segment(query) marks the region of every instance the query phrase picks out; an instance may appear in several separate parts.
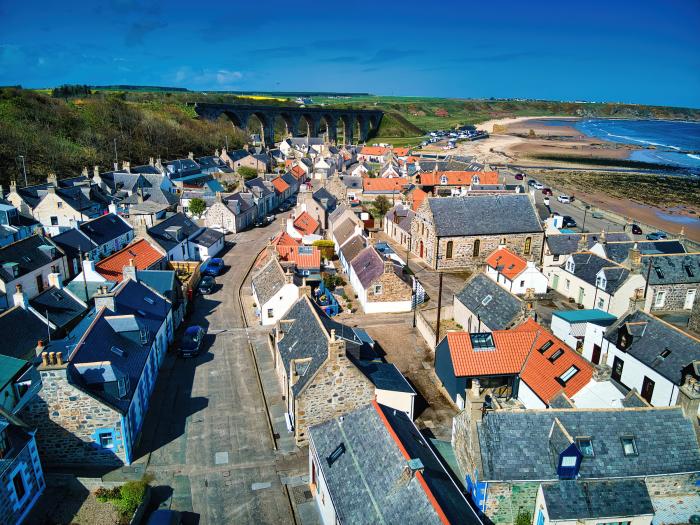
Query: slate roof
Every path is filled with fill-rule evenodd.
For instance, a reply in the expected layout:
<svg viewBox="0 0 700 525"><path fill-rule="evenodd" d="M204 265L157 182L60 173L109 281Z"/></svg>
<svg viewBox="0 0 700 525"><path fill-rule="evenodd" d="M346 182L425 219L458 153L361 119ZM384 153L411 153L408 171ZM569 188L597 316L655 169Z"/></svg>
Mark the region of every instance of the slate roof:
<svg viewBox="0 0 700 525"><path fill-rule="evenodd" d="M69 257L74 258L78 257L81 250L83 254L88 253L94 249L98 248L98 245L94 242L86 235L78 229L70 229L52 237L52 241L64 251Z"/></svg>
<svg viewBox="0 0 700 525"><path fill-rule="evenodd" d="M342 179L343 184L349 189L361 190L363 186L363 177L359 176L344 175Z"/></svg>
<svg viewBox="0 0 700 525"><path fill-rule="evenodd" d="M198 225L183 213L179 212L154 225L147 230L150 237L162 248L167 252L176 247L191 236L198 232L202 227ZM181 227L181 241L175 238L166 230L171 227Z"/></svg>
<svg viewBox="0 0 700 525"><path fill-rule="evenodd" d="M284 271L274 256L260 271L253 276L252 281L253 288L257 297L259 308L263 308L265 304L279 292L286 283L285 275Z"/></svg>
<svg viewBox="0 0 700 525"><path fill-rule="evenodd" d="M433 216L434 225L438 236L443 237L500 234L525 233L538 233L543 231L536 212L532 203L527 195L476 195L478 196L459 197L428 198L428 203Z"/></svg>
<svg viewBox="0 0 700 525"><path fill-rule="evenodd" d="M366 360L353 360L354 364L367 376L377 389L414 394L416 393L407 380L394 364L374 360L370 361Z"/></svg>
<svg viewBox="0 0 700 525"><path fill-rule="evenodd" d="M654 509L644 480L637 479L596 481L585 481L563 480L557 483L541 485L548 515L550 520L569 520L573 521L587 519L629 517L649 514L654 515Z"/></svg>
<svg viewBox="0 0 700 525"><path fill-rule="evenodd" d="M481 449L482 481L497 480L556 480L558 476L550 448L549 435L556 417L572 437L583 436L592 438L594 457L583 457L579 473L580 479L597 479L670 474L700 471L700 452L691 422L684 418L680 407L664 408L565 410L554 409L538 410L501 410L490 412L476 426ZM638 455L625 457L621 442L623 436L634 436Z"/></svg>
<svg viewBox="0 0 700 525"><path fill-rule="evenodd" d="M112 213L109 213L91 220L84 222L79 225L79 229L98 246L103 245L133 230L133 229L126 221Z"/></svg>
<svg viewBox="0 0 700 525"><path fill-rule="evenodd" d="M3 335L1 353L13 357L30 361L34 360L36 356L36 348L38 340L46 340L48 337L47 325L40 321L37 316L19 306L14 306L0 313L0 331Z"/></svg>
<svg viewBox="0 0 700 525"><path fill-rule="evenodd" d="M99 399L123 413L127 412L147 360L154 337L170 310L170 304L165 299L142 284L131 279L127 279L114 289L115 311L100 309L89 329L84 334L69 357L71 379ZM111 380L105 381L104 375L117 377L128 377L130 387L127 395L120 397L115 385L110 385ZM148 334L146 344L141 343L141 330ZM122 350L121 354L112 350L113 346Z"/></svg>
<svg viewBox="0 0 700 525"><path fill-rule="evenodd" d="M143 200L165 205L170 206L178 202L178 196L162 188L164 182L166 178L163 174L157 173L131 173L107 172L100 175L101 179L110 189L113 194L117 193L121 190L127 191L132 194L120 201L126 204L134 204L138 203L139 191L143 194Z"/></svg>
<svg viewBox="0 0 700 525"><path fill-rule="evenodd" d="M10 282L24 275L34 271L62 258L64 254L50 239L37 234L31 236L12 243L0 248L0 278L6 283ZM16 277L10 267L14 262L18 265L18 272ZM50 249L42 249L42 247L53 248L53 257ZM13 289L10 293L14 293Z"/></svg>
<svg viewBox="0 0 700 525"><path fill-rule="evenodd" d="M395 224L400 228L407 232L410 231L411 222L415 214L411 209L399 203L387 212L385 220Z"/></svg>
<svg viewBox="0 0 700 525"><path fill-rule="evenodd" d="M419 183L425 186L446 185L450 186L454 185L463 186L467 186L471 185L473 181L478 180L475 184L488 185L493 185L498 184L499 178L498 172L464 171L435 171L431 172L424 172L418 175ZM442 184L443 177L445 177L446 183Z"/></svg>
<svg viewBox="0 0 700 525"><path fill-rule="evenodd" d="M689 366L694 361L700 360L700 340L693 337L654 316L640 310L636 310L621 317L606 330L605 339L617 346L621 329L631 334L631 341L624 351L665 377L676 385L682 385L684 372L688 370ZM671 351L666 357L660 357L663 351Z"/></svg>
<svg viewBox="0 0 700 525"><path fill-rule="evenodd" d="M642 257L642 275L647 276L649 284L653 285L676 284L694 284L700 282L700 253L693 253L691 254L684 254Z"/></svg>
<svg viewBox="0 0 700 525"><path fill-rule="evenodd" d="M22 371L25 367L28 368L29 364L26 360L17 358L2 354L0 354L0 390L4 389L8 384L14 380L18 373Z"/></svg>
<svg viewBox="0 0 700 525"><path fill-rule="evenodd" d="M349 524L382 523L433 524L448 523L475 524L480 522L433 452L428 443L405 414L374 403L360 408L344 416L310 427L309 432L321 469L340 521ZM424 467L423 473L401 479L410 459L419 459ZM342 444L344 448L338 458L329 465L327 458Z"/></svg>
<svg viewBox="0 0 700 525"><path fill-rule="evenodd" d="M582 234L555 234L546 236L546 242L550 252L553 255L567 255L578 251L578 243ZM618 232L606 232L605 237L608 242L617 241L628 241L629 237L626 233ZM600 234L588 233L586 239L586 249L589 249L598 242Z"/></svg>
<svg viewBox="0 0 700 525"><path fill-rule="evenodd" d="M357 234L344 244L340 250L346 262L349 263L366 247L366 241L361 235Z"/></svg>
<svg viewBox="0 0 700 525"><path fill-rule="evenodd" d="M336 208L337 202L336 197L331 194L326 188L322 187L312 194L313 199L327 212L332 212Z"/></svg>
<svg viewBox="0 0 700 525"><path fill-rule="evenodd" d="M522 301L505 290L481 272L472 278L454 297L478 317L490 330L505 330L518 318L522 311ZM492 299L486 299L489 295Z"/></svg>
<svg viewBox="0 0 700 525"><path fill-rule="evenodd" d="M357 278L365 289L374 281L384 273L384 260L372 245L364 249L354 258L349 262Z"/></svg>
<svg viewBox="0 0 700 525"><path fill-rule="evenodd" d="M136 274L139 281L145 284L168 299L174 304L179 300L178 294L179 286L175 270L137 270Z"/></svg>
<svg viewBox="0 0 700 525"><path fill-rule="evenodd" d="M629 251L636 244L639 250L642 255L677 254L685 253L686 251L681 241L675 240L642 241L616 242L611 242L609 234L606 234L606 243L602 245L607 258L618 263L624 262L628 257Z"/></svg>
<svg viewBox="0 0 700 525"><path fill-rule="evenodd" d="M219 241L224 235L223 233L213 229L209 228L204 228L201 232L195 235L190 241L195 244L207 247L210 247Z"/></svg>
<svg viewBox="0 0 700 525"><path fill-rule="evenodd" d="M630 274L629 270L607 259L598 256L590 252L577 252L570 256L574 262L574 268L573 275L579 278L592 286L596 286L596 279L599 272L603 269L606 279L606 285L604 291L612 296L617 290L626 280Z"/></svg>
<svg viewBox="0 0 700 525"><path fill-rule="evenodd" d="M333 228L333 235L338 245L342 247L344 243L356 234L356 223L349 218L348 218Z"/></svg>
<svg viewBox="0 0 700 525"><path fill-rule="evenodd" d="M43 291L42 293L29 300L29 305L46 318L59 329L61 329L67 326L77 319L87 310L87 306L78 301L69 293L64 289L58 289L52 286Z"/></svg>
<svg viewBox="0 0 700 525"><path fill-rule="evenodd" d="M90 209L97 204L105 208L109 201L107 197L104 193L97 185L88 183L84 178L83 183L79 185L70 185L66 187L61 187L61 181L59 181L59 187L55 188L56 195L66 202L69 206L78 211ZM50 182L23 188L18 188L17 192L22 198L31 208L35 208L49 192L49 187L53 186Z"/></svg>
<svg viewBox="0 0 700 525"><path fill-rule="evenodd" d="M99 261L95 266L95 270L106 279L110 281L120 282L123 277L123 268L128 265L132 258L137 269L142 270L148 269L157 264L164 256L152 246L149 242L144 239L140 239L133 242L121 250Z"/></svg>
<svg viewBox="0 0 700 525"><path fill-rule="evenodd" d="M224 200L227 207L236 215L244 213L256 206L252 194L239 192L228 196Z"/></svg>

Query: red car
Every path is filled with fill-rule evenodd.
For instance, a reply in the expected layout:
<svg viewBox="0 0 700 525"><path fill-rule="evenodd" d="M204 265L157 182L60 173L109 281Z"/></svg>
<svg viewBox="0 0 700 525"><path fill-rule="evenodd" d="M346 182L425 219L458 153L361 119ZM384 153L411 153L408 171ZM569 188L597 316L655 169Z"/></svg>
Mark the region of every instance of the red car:
<svg viewBox="0 0 700 525"><path fill-rule="evenodd" d="M524 180L524 175L520 173L514 175L515 179L516 180Z"/></svg>
<svg viewBox="0 0 700 525"><path fill-rule="evenodd" d="M549 188L544 188L541 190L543 195L552 196L553 194L552 190Z"/></svg>

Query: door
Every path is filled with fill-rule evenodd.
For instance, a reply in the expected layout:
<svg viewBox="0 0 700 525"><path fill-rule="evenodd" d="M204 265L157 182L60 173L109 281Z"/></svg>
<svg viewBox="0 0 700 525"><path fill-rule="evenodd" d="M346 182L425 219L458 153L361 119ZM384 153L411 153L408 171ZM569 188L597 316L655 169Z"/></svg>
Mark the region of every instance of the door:
<svg viewBox="0 0 700 525"><path fill-rule="evenodd" d="M600 345L594 344L592 353L591 362L596 365L600 364L601 349Z"/></svg>
<svg viewBox="0 0 700 525"><path fill-rule="evenodd" d="M552 289L557 290L558 290L559 278L559 276L560 275L556 274L552 276Z"/></svg>
<svg viewBox="0 0 700 525"><path fill-rule="evenodd" d="M424 245L422 239L420 242L419 248L420 258L423 258L424 256Z"/></svg>
<svg viewBox="0 0 700 525"><path fill-rule="evenodd" d="M584 288L582 287L580 287L578 293L578 298L577 302L580 304L584 303L583 302L584 294Z"/></svg>
<svg viewBox="0 0 700 525"><path fill-rule="evenodd" d="M611 377L616 381L621 382L621 377L623 369L624 363L619 357L615 357L613 364Z"/></svg>
<svg viewBox="0 0 700 525"><path fill-rule="evenodd" d="M695 301L696 294L696 290L688 290L686 294L686 295L684 303L684 309L688 310L692 309L694 301Z"/></svg>
<svg viewBox="0 0 700 525"><path fill-rule="evenodd" d="M36 276L37 288L39 293L43 292L44 288L43 278L42 275L38 275Z"/></svg>
<svg viewBox="0 0 700 525"><path fill-rule="evenodd" d="M651 404L651 401L653 394L655 383L654 381L645 376L643 382L642 386L641 395L645 400Z"/></svg>

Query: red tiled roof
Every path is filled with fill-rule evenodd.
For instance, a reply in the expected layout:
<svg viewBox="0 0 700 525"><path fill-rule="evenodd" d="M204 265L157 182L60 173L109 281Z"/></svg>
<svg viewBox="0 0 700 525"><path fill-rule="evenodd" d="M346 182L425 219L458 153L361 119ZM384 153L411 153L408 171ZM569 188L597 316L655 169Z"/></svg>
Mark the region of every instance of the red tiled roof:
<svg viewBox="0 0 700 525"><path fill-rule="evenodd" d="M318 247L302 246L297 245L293 246L277 246L277 251L283 261L294 263L298 269L319 269L321 261L321 253Z"/></svg>
<svg viewBox="0 0 700 525"><path fill-rule="evenodd" d="M414 163L418 161L419 161L419 157L413 156L408 156L405 160L406 163Z"/></svg>
<svg viewBox="0 0 700 525"><path fill-rule="evenodd" d="M154 248L147 240L141 239L131 244L100 261L95 266L95 270L107 280L115 282L121 282L123 277L123 268L129 265L132 258L137 270L146 270L152 266L164 257L161 253Z"/></svg>
<svg viewBox="0 0 700 525"><path fill-rule="evenodd" d="M527 262L526 260L504 248L500 248L493 252L486 260L486 264L490 267L498 271L511 281L518 275L524 271L527 266Z"/></svg>
<svg viewBox="0 0 700 525"><path fill-rule="evenodd" d="M447 181L446 185L458 185L467 186L472 184L473 177L479 177L479 184L484 185L498 184L498 172L460 171L438 171L436 172L428 172L419 174L420 184L430 186L440 185L442 176L447 176Z"/></svg>
<svg viewBox="0 0 700 525"><path fill-rule="evenodd" d="M405 178L396 177L392 178L363 178L363 192L372 191L381 191L390 192L394 191L398 192L402 190L404 186L408 185L409 181Z"/></svg>
<svg viewBox="0 0 700 525"><path fill-rule="evenodd" d="M521 374L521 378L542 401L548 404L557 394L563 391L568 397L573 396L589 383L593 375L593 366L580 355L538 324L533 319L529 319L522 324L510 331L534 334L539 331L536 342ZM558 377L568 370L572 365L580 370L563 386L557 381ZM537 351L548 341L554 342L544 353ZM553 362L548 359L560 350L564 352Z"/></svg>
<svg viewBox="0 0 700 525"><path fill-rule="evenodd" d="M361 155L382 156L391 150L388 148L376 146L366 146L361 149L360 153Z"/></svg>
<svg viewBox="0 0 700 525"><path fill-rule="evenodd" d="M282 193L289 189L289 185L280 177L279 176L277 177L271 181L275 189L278 193Z"/></svg>
<svg viewBox="0 0 700 525"><path fill-rule="evenodd" d="M424 200L428 195L426 192L419 188L416 188L412 193L413 202L412 205L412 210L416 212Z"/></svg>
<svg viewBox="0 0 700 525"><path fill-rule="evenodd" d="M298 246L299 242L286 232L282 231L276 237L275 236L271 242L272 245L277 247L282 246Z"/></svg>
<svg viewBox="0 0 700 525"><path fill-rule="evenodd" d="M305 210L294 220L293 225L302 235L307 235L314 234L317 230L319 226L319 222L312 217Z"/></svg>
<svg viewBox="0 0 700 525"><path fill-rule="evenodd" d="M492 332L495 348L488 350L473 350L470 334L466 332L448 332L447 337L454 370L456 376L475 377L494 375L511 375L519 373L535 337L535 332L506 330Z"/></svg>
<svg viewBox="0 0 700 525"><path fill-rule="evenodd" d="M407 156L409 153L409 148L395 148L394 147L393 152L396 156L402 156L400 157Z"/></svg>
<svg viewBox="0 0 700 525"><path fill-rule="evenodd" d="M300 166L296 165L292 167L290 171L295 178L299 179L305 176L306 175L306 171Z"/></svg>

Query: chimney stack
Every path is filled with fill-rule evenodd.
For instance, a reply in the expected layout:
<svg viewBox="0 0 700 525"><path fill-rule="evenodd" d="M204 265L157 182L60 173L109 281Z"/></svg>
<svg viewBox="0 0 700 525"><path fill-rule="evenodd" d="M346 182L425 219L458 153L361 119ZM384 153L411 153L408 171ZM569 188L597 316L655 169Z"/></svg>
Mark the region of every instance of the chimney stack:
<svg viewBox="0 0 700 525"><path fill-rule="evenodd" d="M102 286L99 291L94 297L95 305L95 309L98 310L102 307L104 307L113 312L116 310L115 302L115 298L113 293L109 292L106 286Z"/></svg>
<svg viewBox="0 0 700 525"><path fill-rule="evenodd" d="M137 269L134 262L134 258L129 258L129 265L123 267L123 279L130 279L134 281L138 282L137 273Z"/></svg>
<svg viewBox="0 0 700 525"><path fill-rule="evenodd" d="M394 270L394 265L393 261L389 258L388 258L384 260L384 273L392 273Z"/></svg>
<svg viewBox="0 0 700 525"><path fill-rule="evenodd" d="M189 152L188 155L188 159L193 160L194 160L194 157L193 152Z"/></svg>
<svg viewBox="0 0 700 525"><path fill-rule="evenodd" d="M636 242L635 242L633 246L629 251L628 258L629 256L629 261L631 270L635 273L639 273L641 270L641 266L642 262L641 253Z"/></svg>
<svg viewBox="0 0 700 525"><path fill-rule="evenodd" d="M43 366L46 367L49 365L48 359L48 355L47 353L42 351L40 354L41 355L42 363ZM39 340L39 344L37 347L37 351L42 350L43 350L43 342Z"/></svg>
<svg viewBox="0 0 700 525"><path fill-rule="evenodd" d="M93 169L93 178L98 179L100 178L99 166L94 166Z"/></svg>
<svg viewBox="0 0 700 525"><path fill-rule="evenodd" d="M130 161L123 161L122 164L122 170L125 172L130 173Z"/></svg>
<svg viewBox="0 0 700 525"><path fill-rule="evenodd" d="M150 166L154 166L155 165L155 161L154 157L149 157L149 164Z"/></svg>
<svg viewBox="0 0 700 525"><path fill-rule="evenodd" d="M17 190L17 184L15 180L11 180L10 183L10 193L15 193Z"/></svg>
<svg viewBox="0 0 700 525"><path fill-rule="evenodd" d="M329 361L334 362L338 361L346 357L346 344L344 340L336 338L335 329L331 329L330 336L328 343L328 357Z"/></svg>
<svg viewBox="0 0 700 525"><path fill-rule="evenodd" d="M48 275L48 282L50 287L52 286L59 290L63 288L63 285L61 279L61 274L59 273L51 273L49 274Z"/></svg>
<svg viewBox="0 0 700 525"><path fill-rule="evenodd" d="M89 177L88 169L87 167L83 167L81 174L82 176L86 178Z"/></svg>
<svg viewBox="0 0 700 525"><path fill-rule="evenodd" d="M587 235L583 232L580 236L578 243L577 250L579 252L588 250L588 242Z"/></svg>
<svg viewBox="0 0 700 525"><path fill-rule="evenodd" d="M19 306L24 309L27 310L29 306L28 301L26 293L24 293L23 288L21 284L16 284L16 290L13 296L14 305Z"/></svg>
<svg viewBox="0 0 700 525"><path fill-rule="evenodd" d="M47 177L47 183L51 184L54 188L57 186L57 177L55 173L49 173Z"/></svg>

